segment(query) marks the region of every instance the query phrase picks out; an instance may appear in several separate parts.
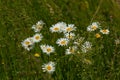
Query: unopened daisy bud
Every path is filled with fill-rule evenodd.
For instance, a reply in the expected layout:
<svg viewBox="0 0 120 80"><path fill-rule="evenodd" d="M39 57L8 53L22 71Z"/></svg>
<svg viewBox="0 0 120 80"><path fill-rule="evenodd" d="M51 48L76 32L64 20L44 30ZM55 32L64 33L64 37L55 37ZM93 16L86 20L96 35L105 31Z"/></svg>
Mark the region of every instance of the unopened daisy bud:
<svg viewBox="0 0 120 80"><path fill-rule="evenodd" d="M35 53L34 56L36 57L40 57L40 54L39 53Z"/></svg>
<svg viewBox="0 0 120 80"><path fill-rule="evenodd" d="M95 36L96 38L100 38L101 36L98 32Z"/></svg>

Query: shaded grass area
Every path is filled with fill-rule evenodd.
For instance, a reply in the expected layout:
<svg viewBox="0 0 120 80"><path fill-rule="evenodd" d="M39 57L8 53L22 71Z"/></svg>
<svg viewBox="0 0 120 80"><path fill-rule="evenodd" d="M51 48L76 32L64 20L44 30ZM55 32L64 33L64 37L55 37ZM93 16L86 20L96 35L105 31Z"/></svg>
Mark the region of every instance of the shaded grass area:
<svg viewBox="0 0 120 80"><path fill-rule="evenodd" d="M3 80L79 80L77 79L86 80L119 80L120 72L120 67L119 69L120 64L119 59L120 61L120 55L119 46L115 46L114 41L116 39L120 37L120 27L119 29L120 23L120 14L119 9L116 4L109 0L102 0L101 4L100 5L100 0L95 0L97 1L91 0L44 0L0 0L0 79ZM39 48L40 47L37 47L33 50L29 52L24 50L21 45L21 41L27 37L31 36L35 33L31 30L31 26L37 22L37 21L42 20L46 23L46 28L45 26L44 30L48 30L51 25L56 23L60 21L63 21L67 23L72 23L76 25L78 29L78 33L86 37L86 39L93 41L95 46L95 51L91 53L90 59L94 61L92 65L84 65L79 58L80 57L82 56L78 55L74 55L61 58L57 65L56 71L52 76L48 74L42 72L41 67L41 65L49 60L56 60L55 56L56 57L58 57L61 55L52 55L51 58L48 57L43 54L42 53L40 58L38 58L34 57L34 53L38 52L40 53L41 52ZM86 28L92 21L98 21L104 25L101 25L106 27L104 28L109 28L110 30L110 35L100 40L94 39L92 35L87 35ZM47 39L51 39L52 36L46 31L44 32L44 36L45 34ZM103 45L104 45L104 50L99 47ZM48 41L46 42L52 44L52 42ZM56 37L56 34L54 34L54 37ZM38 43L36 46L39 45Z"/></svg>

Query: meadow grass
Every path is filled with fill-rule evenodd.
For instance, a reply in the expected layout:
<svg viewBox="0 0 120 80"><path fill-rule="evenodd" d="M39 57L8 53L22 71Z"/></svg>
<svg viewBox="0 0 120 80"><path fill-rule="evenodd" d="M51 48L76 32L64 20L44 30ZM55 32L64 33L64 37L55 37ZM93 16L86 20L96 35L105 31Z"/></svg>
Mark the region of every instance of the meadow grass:
<svg viewBox="0 0 120 80"><path fill-rule="evenodd" d="M120 44L115 44L115 40L120 38L120 9L116 3L112 0L0 0L0 80L120 80ZM57 34L49 33L49 28L54 24L61 21L65 22L68 24L74 24L77 28L76 34L80 34L81 37L85 37L85 40L88 41L92 42L92 51L86 54L81 54L83 53L72 55L65 55L64 52L65 47L57 47L57 45L53 43L64 34ZM35 44L35 47L30 51L25 50L22 46L21 42L28 37L32 36L36 33L30 28L39 20L43 20L45 23L45 27L43 28L42 33L44 36L43 42ZM107 27L110 31L110 35L102 35L102 38L98 39L94 36L96 32L91 33L86 31L87 26L93 22L97 21L101 23L101 26L106 29ZM52 74L44 73L41 66L45 63L50 62L48 61L53 61L57 62L55 72ZM47 55L42 53L39 46L41 44L47 44L54 45L57 52L48 56ZM35 57L34 54L39 52L40 56L41 57ZM84 64L83 61L84 59L86 59Z"/></svg>

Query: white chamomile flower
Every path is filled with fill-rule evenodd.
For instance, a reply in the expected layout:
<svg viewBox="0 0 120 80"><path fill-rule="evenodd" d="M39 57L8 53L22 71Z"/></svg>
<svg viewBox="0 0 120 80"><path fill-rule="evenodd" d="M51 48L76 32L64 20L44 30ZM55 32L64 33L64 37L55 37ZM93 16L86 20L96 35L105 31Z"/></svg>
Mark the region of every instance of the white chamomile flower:
<svg viewBox="0 0 120 80"><path fill-rule="evenodd" d="M120 39L116 39L115 42L116 45L120 44Z"/></svg>
<svg viewBox="0 0 120 80"><path fill-rule="evenodd" d="M21 43L24 48L29 51L30 50L32 49L34 44L33 40L34 39L30 37L26 39L22 42Z"/></svg>
<svg viewBox="0 0 120 80"><path fill-rule="evenodd" d="M51 54L49 53L53 53L55 51L54 47L53 47L49 45L42 45L40 46L43 52L49 55Z"/></svg>
<svg viewBox="0 0 120 80"><path fill-rule="evenodd" d="M99 22L93 22L92 24L87 27L87 31L91 31L89 32L97 30L100 26L99 27Z"/></svg>
<svg viewBox="0 0 120 80"><path fill-rule="evenodd" d="M57 40L56 43L60 46L64 46L68 45L69 40L66 38L61 38Z"/></svg>
<svg viewBox="0 0 120 80"><path fill-rule="evenodd" d="M109 34L109 30L107 29L103 29L99 31L103 34Z"/></svg>
<svg viewBox="0 0 120 80"><path fill-rule="evenodd" d="M74 33L65 33L64 36L69 39L74 39L75 35Z"/></svg>
<svg viewBox="0 0 120 80"><path fill-rule="evenodd" d="M33 41L36 42L40 42L41 41L43 37L42 34L38 33L40 34L36 33L33 37Z"/></svg>
<svg viewBox="0 0 120 80"><path fill-rule="evenodd" d="M76 28L74 24L68 24L68 26L66 27L64 27L63 32L65 33L69 33L76 30Z"/></svg>
<svg viewBox="0 0 120 80"><path fill-rule="evenodd" d="M66 23L62 22L60 22L56 23L54 26L53 24L51 28L50 26L50 31L53 32L62 32L62 28L63 30L65 26L66 28Z"/></svg>
<svg viewBox="0 0 120 80"><path fill-rule="evenodd" d="M34 24L32 27L32 30L33 28L35 32L40 32L40 31L43 27L43 26L45 23L41 20L37 22L35 26Z"/></svg>
<svg viewBox="0 0 120 80"><path fill-rule="evenodd" d="M47 63L42 65L42 68L43 72L47 72L51 74L52 73L55 71L55 62L53 62L51 61Z"/></svg>
<svg viewBox="0 0 120 80"><path fill-rule="evenodd" d="M86 41L82 46L81 48L82 52L86 53L87 52L92 49L91 46L92 48L92 44L88 41Z"/></svg>
<svg viewBox="0 0 120 80"><path fill-rule="evenodd" d="M66 55L71 54L75 54L76 50L77 50L77 46L71 46L73 47L69 47L68 50L67 48L65 53Z"/></svg>

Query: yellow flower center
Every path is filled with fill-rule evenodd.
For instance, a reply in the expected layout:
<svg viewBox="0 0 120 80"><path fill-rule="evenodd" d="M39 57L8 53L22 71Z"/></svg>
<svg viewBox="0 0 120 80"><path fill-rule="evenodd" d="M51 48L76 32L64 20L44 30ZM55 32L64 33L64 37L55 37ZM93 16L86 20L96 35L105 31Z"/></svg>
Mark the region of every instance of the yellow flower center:
<svg viewBox="0 0 120 80"><path fill-rule="evenodd" d="M61 42L62 45L66 44L66 41L64 40L62 41Z"/></svg>
<svg viewBox="0 0 120 80"><path fill-rule="evenodd" d="M36 25L36 28L40 30L41 28L42 30L42 26L40 25Z"/></svg>
<svg viewBox="0 0 120 80"><path fill-rule="evenodd" d="M108 31L106 30L102 30L102 32L106 33Z"/></svg>
<svg viewBox="0 0 120 80"><path fill-rule="evenodd" d="M72 29L73 28L69 27L65 30L70 31L72 31Z"/></svg>
<svg viewBox="0 0 120 80"><path fill-rule="evenodd" d="M25 44L28 45L31 43L28 41L26 41Z"/></svg>
<svg viewBox="0 0 120 80"><path fill-rule="evenodd" d="M52 68L49 64L47 67L47 70L51 70Z"/></svg>
<svg viewBox="0 0 120 80"><path fill-rule="evenodd" d="M47 48L47 51L50 52L51 50L51 48Z"/></svg>
<svg viewBox="0 0 120 80"><path fill-rule="evenodd" d="M57 27L55 27L54 30L57 31L60 29Z"/></svg>
<svg viewBox="0 0 120 80"><path fill-rule="evenodd" d="M74 53L75 51L72 47L70 50L71 53Z"/></svg>
<svg viewBox="0 0 120 80"><path fill-rule="evenodd" d="M96 26L92 26L92 29L95 30L98 28Z"/></svg>
<svg viewBox="0 0 120 80"><path fill-rule="evenodd" d="M97 37L95 38L100 38L101 36L101 35L97 33L95 36Z"/></svg>
<svg viewBox="0 0 120 80"><path fill-rule="evenodd" d="M40 36L36 36L35 39L38 40L40 39Z"/></svg>
<svg viewBox="0 0 120 80"><path fill-rule="evenodd" d="M74 37L71 35L69 35L68 38L71 39Z"/></svg>

